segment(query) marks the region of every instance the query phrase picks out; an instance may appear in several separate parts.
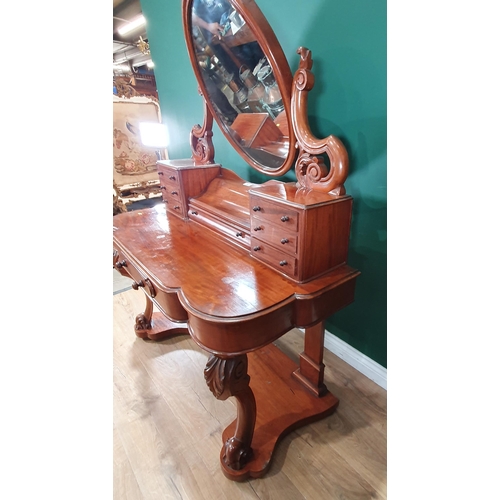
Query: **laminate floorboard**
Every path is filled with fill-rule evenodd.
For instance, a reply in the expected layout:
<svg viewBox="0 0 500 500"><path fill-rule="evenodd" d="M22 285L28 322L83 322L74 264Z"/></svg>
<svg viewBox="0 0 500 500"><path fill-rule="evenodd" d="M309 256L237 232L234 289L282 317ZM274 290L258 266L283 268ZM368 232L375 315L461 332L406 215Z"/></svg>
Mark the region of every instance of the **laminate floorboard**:
<svg viewBox="0 0 500 500"><path fill-rule="evenodd" d="M114 378L114 443L114 500L166 500L170 499L201 500L207 499L338 500L387 499L387 406L386 391L326 349L324 356L326 386L341 402L333 415L288 434L277 446L269 472L263 477L239 483L228 480L222 473L219 461L222 431L236 416L236 406L232 400L218 401L206 386L203 374L208 355L187 336L179 336L159 342L145 341L136 337L133 330L136 315L144 310L145 300L143 292L131 289L114 295ZM303 334L298 330L292 330L275 343L296 362L303 346Z"/></svg>

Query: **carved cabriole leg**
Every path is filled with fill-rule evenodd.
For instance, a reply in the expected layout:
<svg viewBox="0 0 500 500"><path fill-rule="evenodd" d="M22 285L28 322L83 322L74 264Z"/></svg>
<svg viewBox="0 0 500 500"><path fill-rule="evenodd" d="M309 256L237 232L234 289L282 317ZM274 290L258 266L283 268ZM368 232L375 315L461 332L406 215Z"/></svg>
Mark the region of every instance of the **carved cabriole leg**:
<svg viewBox="0 0 500 500"><path fill-rule="evenodd" d="M294 374L306 387L319 397L324 395L327 391L327 389L323 382L324 372L323 356L324 348L324 322L320 322L313 326L305 329L304 350L300 355L299 368Z"/></svg>
<svg viewBox="0 0 500 500"><path fill-rule="evenodd" d="M144 339L148 339L156 341L162 340L180 334L185 335L189 334L187 323L183 322L173 322L166 317L160 312L153 312L153 302L145 292L146 306L144 313L137 314L135 325L135 332L138 337ZM144 286L144 279L138 283L134 283L131 288L137 289Z"/></svg>
<svg viewBox="0 0 500 500"><path fill-rule="evenodd" d="M254 394L249 386L250 377L247 373L248 365L247 354L231 358L221 358L211 354L207 363L204 374L208 387L217 399L224 400L231 396L235 397L237 401L237 416L236 429L234 435L228 439L224 445L222 456L223 465L234 470L240 470L253 458L253 452L251 446L256 420L256 406Z"/></svg>
<svg viewBox="0 0 500 500"><path fill-rule="evenodd" d="M151 321L153 313L153 303L145 293L146 303L146 307L144 313L137 314L135 321L135 331L136 335L140 338L148 338L148 333L152 326Z"/></svg>

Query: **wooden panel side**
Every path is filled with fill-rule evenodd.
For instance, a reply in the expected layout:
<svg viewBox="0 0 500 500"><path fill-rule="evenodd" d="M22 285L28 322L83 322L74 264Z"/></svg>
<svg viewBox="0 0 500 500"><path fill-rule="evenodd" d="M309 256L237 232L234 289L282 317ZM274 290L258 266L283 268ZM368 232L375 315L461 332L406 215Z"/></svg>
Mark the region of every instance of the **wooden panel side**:
<svg viewBox="0 0 500 500"><path fill-rule="evenodd" d="M304 220L300 227L299 253L301 257L300 262L301 267L298 278L302 281L311 279L347 262L352 210L352 197L347 197L339 201L329 204L311 208L303 212Z"/></svg>

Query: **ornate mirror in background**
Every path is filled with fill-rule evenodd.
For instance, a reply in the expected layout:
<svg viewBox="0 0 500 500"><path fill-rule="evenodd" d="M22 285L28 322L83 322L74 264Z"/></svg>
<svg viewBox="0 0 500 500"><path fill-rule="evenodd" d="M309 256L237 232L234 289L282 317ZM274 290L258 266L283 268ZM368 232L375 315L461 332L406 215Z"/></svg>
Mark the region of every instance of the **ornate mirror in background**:
<svg viewBox="0 0 500 500"><path fill-rule="evenodd" d="M252 0L185 0L183 4L183 20L188 51L201 91L210 112L226 137L240 154L252 167L270 176L280 176L289 170L295 158L294 133L291 121L291 100L292 74L279 42L263 14Z"/></svg>

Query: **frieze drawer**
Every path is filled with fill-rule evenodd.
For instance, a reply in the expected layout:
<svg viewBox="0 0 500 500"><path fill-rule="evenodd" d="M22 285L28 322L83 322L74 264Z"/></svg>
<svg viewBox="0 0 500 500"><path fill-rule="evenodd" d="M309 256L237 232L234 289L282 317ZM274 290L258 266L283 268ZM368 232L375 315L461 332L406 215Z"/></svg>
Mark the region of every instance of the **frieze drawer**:
<svg viewBox="0 0 500 500"><path fill-rule="evenodd" d="M134 279L132 286L137 291L140 287L150 297L161 311L169 318L174 321L187 321L187 313L181 305L176 292L169 292L161 290L149 277L145 276L132 264L130 260L124 252L114 249L113 252L113 267L119 271L124 276Z"/></svg>
<svg viewBox="0 0 500 500"><path fill-rule="evenodd" d="M114 249L113 254L113 267L119 271L124 276L129 277L135 281L132 286L135 290L142 286L146 292L151 298L155 297L157 293L153 283L138 270L130 261L124 253Z"/></svg>

